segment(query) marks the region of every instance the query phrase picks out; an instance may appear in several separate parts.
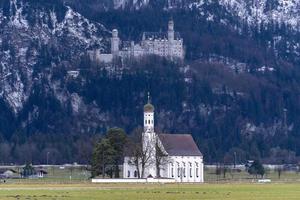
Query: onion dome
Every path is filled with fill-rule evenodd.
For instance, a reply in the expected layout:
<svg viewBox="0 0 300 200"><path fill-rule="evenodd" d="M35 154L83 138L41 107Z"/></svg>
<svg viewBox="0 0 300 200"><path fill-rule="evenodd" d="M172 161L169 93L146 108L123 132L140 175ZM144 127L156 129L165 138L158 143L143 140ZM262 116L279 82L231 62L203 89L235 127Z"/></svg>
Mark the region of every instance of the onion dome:
<svg viewBox="0 0 300 200"><path fill-rule="evenodd" d="M144 105L144 112L154 112L154 106L150 103L146 103L148 104Z"/></svg>
<svg viewBox="0 0 300 200"><path fill-rule="evenodd" d="M144 104L144 112L154 112L154 107L151 103L150 98L150 94L148 91L148 102L145 106Z"/></svg>

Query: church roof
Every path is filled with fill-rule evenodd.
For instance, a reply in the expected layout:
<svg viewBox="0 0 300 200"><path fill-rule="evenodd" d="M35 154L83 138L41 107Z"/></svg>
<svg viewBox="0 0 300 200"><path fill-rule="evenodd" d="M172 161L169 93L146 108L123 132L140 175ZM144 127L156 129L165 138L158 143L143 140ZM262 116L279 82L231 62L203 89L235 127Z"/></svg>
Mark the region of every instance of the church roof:
<svg viewBox="0 0 300 200"><path fill-rule="evenodd" d="M202 154L196 144L193 138L190 134L159 134L158 136L168 155L173 156L202 156Z"/></svg>

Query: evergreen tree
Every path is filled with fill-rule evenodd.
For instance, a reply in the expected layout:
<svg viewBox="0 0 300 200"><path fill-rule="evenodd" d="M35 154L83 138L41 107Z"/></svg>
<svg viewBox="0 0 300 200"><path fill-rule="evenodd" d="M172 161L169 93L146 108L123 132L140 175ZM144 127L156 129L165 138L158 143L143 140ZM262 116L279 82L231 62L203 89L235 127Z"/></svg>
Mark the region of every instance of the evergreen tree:
<svg viewBox="0 0 300 200"><path fill-rule="evenodd" d="M123 160L124 154L123 155L125 145L127 140L127 138L126 134L124 130L119 128L113 128L108 130L106 137L109 141L111 145L114 150L113 160L114 170L115 177L118 178L120 177L119 172L120 172L119 167L120 164L123 164Z"/></svg>
<svg viewBox="0 0 300 200"><path fill-rule="evenodd" d="M259 175L262 177L263 177L265 173L265 170L262 164L259 160L255 160L249 168L248 171L249 174L254 175L256 176L256 179L258 174Z"/></svg>
<svg viewBox="0 0 300 200"><path fill-rule="evenodd" d="M97 176L101 174L104 179L107 169L108 171L109 166L114 164L114 157L116 153L116 152L108 138L102 138L99 143L97 143L94 149L92 160L92 175L93 177ZM109 169L110 171L111 169L111 168Z"/></svg>

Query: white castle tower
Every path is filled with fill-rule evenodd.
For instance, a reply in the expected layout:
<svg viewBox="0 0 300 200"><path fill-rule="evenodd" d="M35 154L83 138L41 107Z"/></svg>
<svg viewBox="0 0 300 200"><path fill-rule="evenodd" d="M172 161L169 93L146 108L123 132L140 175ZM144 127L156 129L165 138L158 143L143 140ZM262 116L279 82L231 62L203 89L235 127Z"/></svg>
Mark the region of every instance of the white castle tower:
<svg viewBox="0 0 300 200"><path fill-rule="evenodd" d="M168 23L168 40L170 41L174 41L174 34L175 36L174 27L174 21L172 20L171 19Z"/></svg>
<svg viewBox="0 0 300 200"><path fill-rule="evenodd" d="M155 132L154 131L154 107L151 103L150 100L150 96L148 92L148 102L144 107L144 123L143 142L143 150L146 154L147 156L146 157L150 158L148 164L149 162L149 168L148 166L145 172L144 177L145 178L146 178L150 176L155 177L156 175L156 148L156 143L157 137Z"/></svg>
<svg viewBox="0 0 300 200"><path fill-rule="evenodd" d="M111 52L113 56L114 57L119 56L119 50L120 42L120 38L118 36L118 31L117 29L113 29L112 33L111 44Z"/></svg>
<svg viewBox="0 0 300 200"><path fill-rule="evenodd" d="M175 33L174 30L174 21L172 20L170 20L168 24L168 56L171 57L172 57L173 54L175 49L177 48L174 48Z"/></svg>

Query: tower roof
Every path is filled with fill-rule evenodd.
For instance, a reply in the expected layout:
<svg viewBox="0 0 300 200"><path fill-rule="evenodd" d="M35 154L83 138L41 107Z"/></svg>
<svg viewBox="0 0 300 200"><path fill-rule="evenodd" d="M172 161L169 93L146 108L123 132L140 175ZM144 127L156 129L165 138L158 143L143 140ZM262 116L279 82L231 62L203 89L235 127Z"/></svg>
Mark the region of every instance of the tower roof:
<svg viewBox="0 0 300 200"><path fill-rule="evenodd" d="M154 112L154 107L151 103L150 98L150 94L148 91L148 100L147 104L144 105L144 112Z"/></svg>
<svg viewBox="0 0 300 200"><path fill-rule="evenodd" d="M150 103L146 103L148 104L144 105L144 112L154 112L154 106Z"/></svg>

